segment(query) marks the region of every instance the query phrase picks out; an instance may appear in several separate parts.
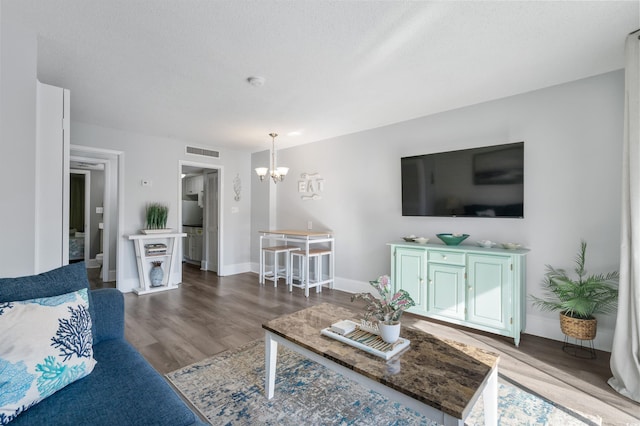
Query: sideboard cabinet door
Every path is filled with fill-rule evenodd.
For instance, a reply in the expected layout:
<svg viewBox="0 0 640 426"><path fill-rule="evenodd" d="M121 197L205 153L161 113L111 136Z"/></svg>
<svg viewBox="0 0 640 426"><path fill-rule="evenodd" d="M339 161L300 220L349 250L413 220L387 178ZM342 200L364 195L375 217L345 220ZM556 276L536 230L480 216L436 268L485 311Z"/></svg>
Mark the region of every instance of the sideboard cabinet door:
<svg viewBox="0 0 640 426"><path fill-rule="evenodd" d="M429 275L427 296L428 302L428 313L449 318L463 320L465 319L465 277L465 266L431 263L428 266Z"/></svg>
<svg viewBox="0 0 640 426"><path fill-rule="evenodd" d="M468 321L477 324L499 329L507 330L511 329L511 299L512 275L510 271L511 257L476 254L468 254L469 275L468 280Z"/></svg>
<svg viewBox="0 0 640 426"><path fill-rule="evenodd" d="M407 311L420 314L426 313L426 285L425 281L426 275L426 254L425 250L404 248L398 247L394 252L395 258L392 262L392 275L396 290L403 289L407 291L415 302L416 306Z"/></svg>

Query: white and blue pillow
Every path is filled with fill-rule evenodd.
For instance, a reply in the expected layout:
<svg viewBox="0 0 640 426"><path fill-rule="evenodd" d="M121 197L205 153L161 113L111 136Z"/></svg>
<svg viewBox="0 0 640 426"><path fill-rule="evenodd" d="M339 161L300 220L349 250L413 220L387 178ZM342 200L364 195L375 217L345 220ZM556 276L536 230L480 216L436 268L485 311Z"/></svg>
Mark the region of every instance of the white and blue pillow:
<svg viewBox="0 0 640 426"><path fill-rule="evenodd" d="M7 424L22 412L71 383L89 374L93 369L96 363L93 357L92 337L92 321L89 312L88 292L86 288L57 296L10 302L0 302L0 335L3 339L0 343L0 424Z"/></svg>

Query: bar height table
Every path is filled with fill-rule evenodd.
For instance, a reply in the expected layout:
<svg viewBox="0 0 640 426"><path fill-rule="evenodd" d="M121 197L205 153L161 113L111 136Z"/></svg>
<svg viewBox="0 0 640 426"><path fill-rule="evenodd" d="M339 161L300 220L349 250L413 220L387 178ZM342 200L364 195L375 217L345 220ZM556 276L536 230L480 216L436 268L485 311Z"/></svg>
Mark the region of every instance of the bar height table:
<svg viewBox="0 0 640 426"><path fill-rule="evenodd" d="M264 231L259 231L260 235L260 242L259 246L260 252L260 267L259 282L262 283L264 279L262 275L263 267L262 263L263 261L262 251L265 240L269 240L287 243L295 243L301 245L301 250L305 253L309 253L313 245L324 244L328 245L331 252L329 267L329 275L326 280L322 280L324 284L328 284L330 289L334 289L335 241L332 231L316 231L294 230L266 230ZM304 278L308 283L310 278L309 269L309 256L306 257L305 274Z"/></svg>

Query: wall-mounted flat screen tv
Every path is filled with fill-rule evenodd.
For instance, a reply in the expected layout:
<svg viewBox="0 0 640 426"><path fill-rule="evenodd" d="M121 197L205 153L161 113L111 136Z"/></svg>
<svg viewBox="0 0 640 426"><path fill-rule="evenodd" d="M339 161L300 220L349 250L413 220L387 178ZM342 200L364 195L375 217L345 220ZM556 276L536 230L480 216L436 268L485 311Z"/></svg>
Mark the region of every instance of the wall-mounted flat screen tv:
<svg viewBox="0 0 640 426"><path fill-rule="evenodd" d="M402 216L408 216L524 218L524 142L506 144L401 158L402 204Z"/></svg>

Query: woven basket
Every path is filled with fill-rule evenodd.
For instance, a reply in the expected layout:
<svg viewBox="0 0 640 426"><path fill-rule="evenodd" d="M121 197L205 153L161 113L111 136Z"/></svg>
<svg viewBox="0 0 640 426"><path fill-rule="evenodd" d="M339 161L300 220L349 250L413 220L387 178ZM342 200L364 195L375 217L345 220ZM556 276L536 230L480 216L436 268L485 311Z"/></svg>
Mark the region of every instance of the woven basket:
<svg viewBox="0 0 640 426"><path fill-rule="evenodd" d="M568 336L581 340L592 340L596 337L597 321L595 318L591 319L578 319L567 316L560 312L560 324L562 333Z"/></svg>

